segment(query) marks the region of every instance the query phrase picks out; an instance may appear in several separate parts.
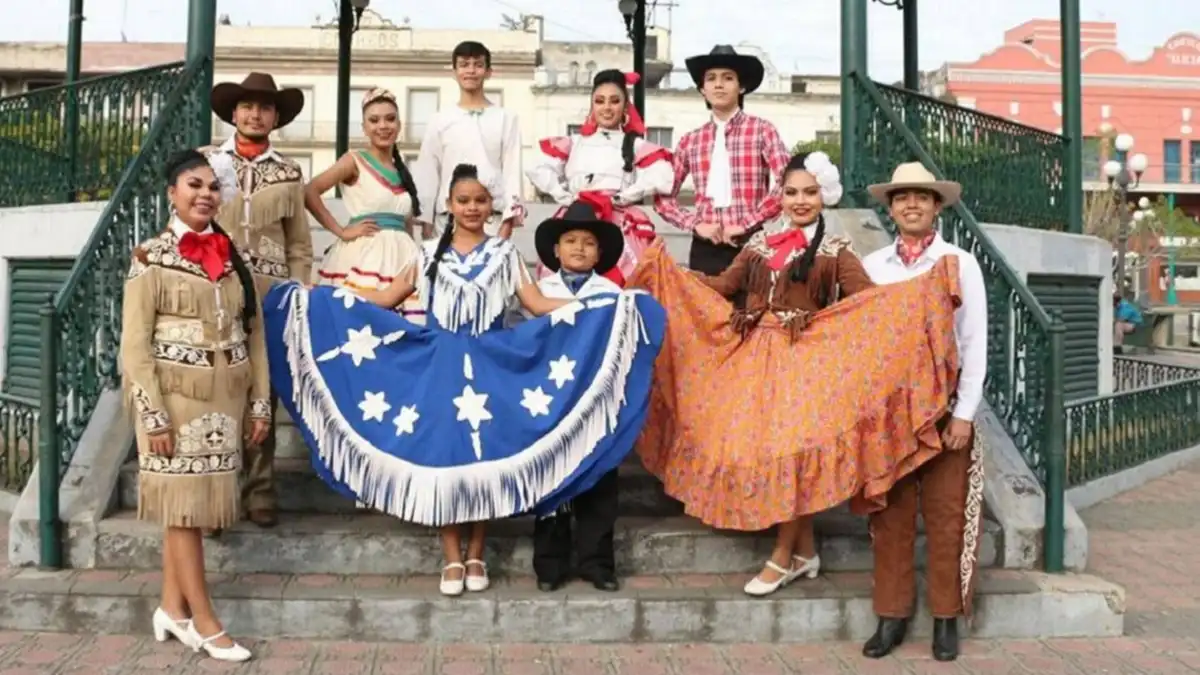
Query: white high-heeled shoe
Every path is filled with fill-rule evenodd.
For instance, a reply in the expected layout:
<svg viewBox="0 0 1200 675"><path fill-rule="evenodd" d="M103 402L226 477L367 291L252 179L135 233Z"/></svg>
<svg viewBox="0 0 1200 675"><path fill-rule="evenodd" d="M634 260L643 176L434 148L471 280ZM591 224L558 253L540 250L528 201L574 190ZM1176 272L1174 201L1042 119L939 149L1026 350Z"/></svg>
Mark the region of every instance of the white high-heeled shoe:
<svg viewBox="0 0 1200 675"><path fill-rule="evenodd" d="M443 596L455 597L463 594L465 586L465 578L453 579L446 579L446 573L450 570L457 569L462 571L464 577L466 574L466 566L462 563L455 562L446 564L443 568L439 585L439 590Z"/></svg>
<svg viewBox="0 0 1200 675"><path fill-rule="evenodd" d="M793 555L793 568L795 571L796 578L803 577L810 579L814 579L819 575L821 562L819 554L815 554L812 558L807 559L797 555Z"/></svg>
<svg viewBox="0 0 1200 675"><path fill-rule="evenodd" d="M743 589L746 594L757 597L767 596L784 587L797 577L795 568L786 569L769 559L765 564L766 568L777 573L780 577L773 581L765 581L758 574L747 582Z"/></svg>
<svg viewBox="0 0 1200 675"><path fill-rule="evenodd" d="M153 634L157 642L166 642L171 636L186 646L195 648L189 633L192 621L188 619L178 620L172 618L160 607L153 612L152 621Z"/></svg>
<svg viewBox="0 0 1200 675"><path fill-rule="evenodd" d="M487 565L482 560L476 559L470 559L465 563L468 568L473 565L480 567L483 571L483 575L473 575L465 571L465 586L467 591L474 592L481 592L486 590L490 587L490 582L487 571Z"/></svg>
<svg viewBox="0 0 1200 675"><path fill-rule="evenodd" d="M199 652L203 650L208 656L217 660L229 662L244 662L252 659L252 653L247 649L234 641L230 647L219 647L211 643L216 640L227 635L226 631L221 631L211 636L205 637L200 636L192 622L188 628L190 637L194 642L194 651Z"/></svg>

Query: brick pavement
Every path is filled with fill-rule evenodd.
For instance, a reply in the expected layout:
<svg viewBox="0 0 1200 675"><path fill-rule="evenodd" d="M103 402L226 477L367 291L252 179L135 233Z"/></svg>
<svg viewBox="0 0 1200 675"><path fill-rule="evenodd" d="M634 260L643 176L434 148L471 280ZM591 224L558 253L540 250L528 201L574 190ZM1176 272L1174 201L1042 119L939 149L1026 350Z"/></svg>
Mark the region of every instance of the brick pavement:
<svg viewBox="0 0 1200 675"><path fill-rule="evenodd" d="M1091 571L1127 587L1127 636L1101 640L995 641L967 640L960 660L952 665L932 662L924 639L904 647L888 660L873 663L858 656L859 643L788 645L637 645L581 646L503 645L494 646L385 644L272 640L251 644L259 658L247 665L226 665L185 653L177 643L157 644L147 636L88 636L45 634L0 633L0 675L120 674L125 675L167 671L183 675L223 672L254 674L335 675L502 675L535 674L558 675L622 674L651 675L884 674L989 673L1082 675L1086 673L1160 675L1200 672L1200 578L1193 573L1200 551L1200 463L1089 509L1083 516L1091 531Z"/></svg>

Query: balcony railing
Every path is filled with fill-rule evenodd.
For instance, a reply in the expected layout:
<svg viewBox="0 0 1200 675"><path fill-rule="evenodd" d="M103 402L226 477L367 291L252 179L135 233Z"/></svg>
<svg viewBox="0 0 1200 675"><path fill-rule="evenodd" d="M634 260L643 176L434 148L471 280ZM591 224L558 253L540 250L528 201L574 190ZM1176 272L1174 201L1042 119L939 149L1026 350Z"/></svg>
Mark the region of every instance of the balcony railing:
<svg viewBox="0 0 1200 675"><path fill-rule="evenodd" d="M332 120L296 120L287 126L274 132L272 138L277 143L300 143L331 144L336 142L337 130L337 122ZM402 125L400 140L402 146L418 146L424 133L424 125ZM219 142L229 138L234 131L233 127L214 117L212 131L214 141ZM358 146L367 144L361 131L361 123L351 119L349 126L349 139L352 146Z"/></svg>
<svg viewBox="0 0 1200 675"><path fill-rule="evenodd" d="M1140 179L1141 184L1158 185L1193 185L1200 188L1200 164L1153 164L1148 166ZM1102 163L1095 163L1085 160L1084 165L1084 180L1090 182L1101 182L1107 180L1102 170Z"/></svg>

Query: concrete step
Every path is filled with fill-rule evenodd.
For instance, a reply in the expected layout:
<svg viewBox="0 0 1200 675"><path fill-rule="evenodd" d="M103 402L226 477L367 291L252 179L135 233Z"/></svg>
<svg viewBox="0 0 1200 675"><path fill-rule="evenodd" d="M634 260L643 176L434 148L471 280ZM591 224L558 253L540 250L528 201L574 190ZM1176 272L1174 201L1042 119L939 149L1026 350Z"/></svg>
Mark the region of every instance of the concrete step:
<svg viewBox="0 0 1200 675"><path fill-rule="evenodd" d="M292 574L365 574L407 576L439 573L442 557L437 531L376 514L330 515L287 513L276 528L262 529L244 522L205 544L206 567L210 572ZM614 547L620 574L745 574L758 571L770 553L774 536L769 533L735 533L712 530L689 517L623 517L618 520ZM136 520L134 511L124 511L99 523L96 567L111 569L154 569L161 564L161 527ZM874 565L865 520L842 510L818 515L816 525L823 568L832 571L867 571ZM485 560L494 574L519 576L532 573L532 518L525 517L498 521L490 526ZM1002 533L997 523L985 521L979 559L981 567L999 567ZM917 548L918 564L924 563L924 537L919 538Z"/></svg>
<svg viewBox="0 0 1200 675"><path fill-rule="evenodd" d="M745 577L712 575L626 577L622 591L605 594L579 582L551 595L538 592L529 577L494 578L491 590L454 599L437 595L437 577L209 575L217 611L232 634L239 637L358 640L427 643L607 643L804 642L866 639L874 629L868 573L832 573L811 581L798 582L767 598L749 598L740 591ZM0 630L141 635L148 627L160 594L161 574L98 570L46 572L26 568L0 581ZM1122 588L1094 577L991 570L979 575L975 621L963 636L990 639L1029 639L1121 636L1124 628L1125 602ZM922 606L912 630L919 637L929 636L931 620Z"/></svg>
<svg viewBox="0 0 1200 675"><path fill-rule="evenodd" d="M314 472L306 455L304 458L281 458L276 460L276 485L279 509L285 512L331 514L354 514L360 512L355 502L340 495L326 485ZM642 467L636 457L630 456L620 468L620 489L619 506L621 515L636 516L669 516L683 514L682 504L666 496L659 481ZM119 503L122 509L136 509L138 477L136 462L128 462L122 468L119 484Z"/></svg>

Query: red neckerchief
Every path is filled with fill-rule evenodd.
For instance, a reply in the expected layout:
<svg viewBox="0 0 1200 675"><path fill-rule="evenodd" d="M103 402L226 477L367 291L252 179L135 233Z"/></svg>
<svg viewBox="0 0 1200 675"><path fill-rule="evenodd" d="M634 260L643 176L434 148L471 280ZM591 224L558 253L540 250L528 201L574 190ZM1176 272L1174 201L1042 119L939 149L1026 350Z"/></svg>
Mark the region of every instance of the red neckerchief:
<svg viewBox="0 0 1200 675"><path fill-rule="evenodd" d="M194 232L187 232L180 239L179 246L180 254L186 259L201 266L212 281L217 281L223 272L226 264L229 260L229 242L227 238L214 233L202 234Z"/></svg>
<svg viewBox="0 0 1200 675"><path fill-rule="evenodd" d="M237 135L235 142L235 151L242 158L253 161L266 152L270 146L269 140L256 141Z"/></svg>
<svg viewBox="0 0 1200 675"><path fill-rule="evenodd" d="M769 267L777 272L786 266L790 255L795 251L803 251L808 247L809 243L808 239L802 228L790 228L786 230L766 237L766 244L776 252L768 262Z"/></svg>
<svg viewBox="0 0 1200 675"><path fill-rule="evenodd" d="M935 233L930 233L918 241L910 244L902 237L898 237L896 241L896 248L897 254L906 267L910 266L917 261L930 246L936 237Z"/></svg>

